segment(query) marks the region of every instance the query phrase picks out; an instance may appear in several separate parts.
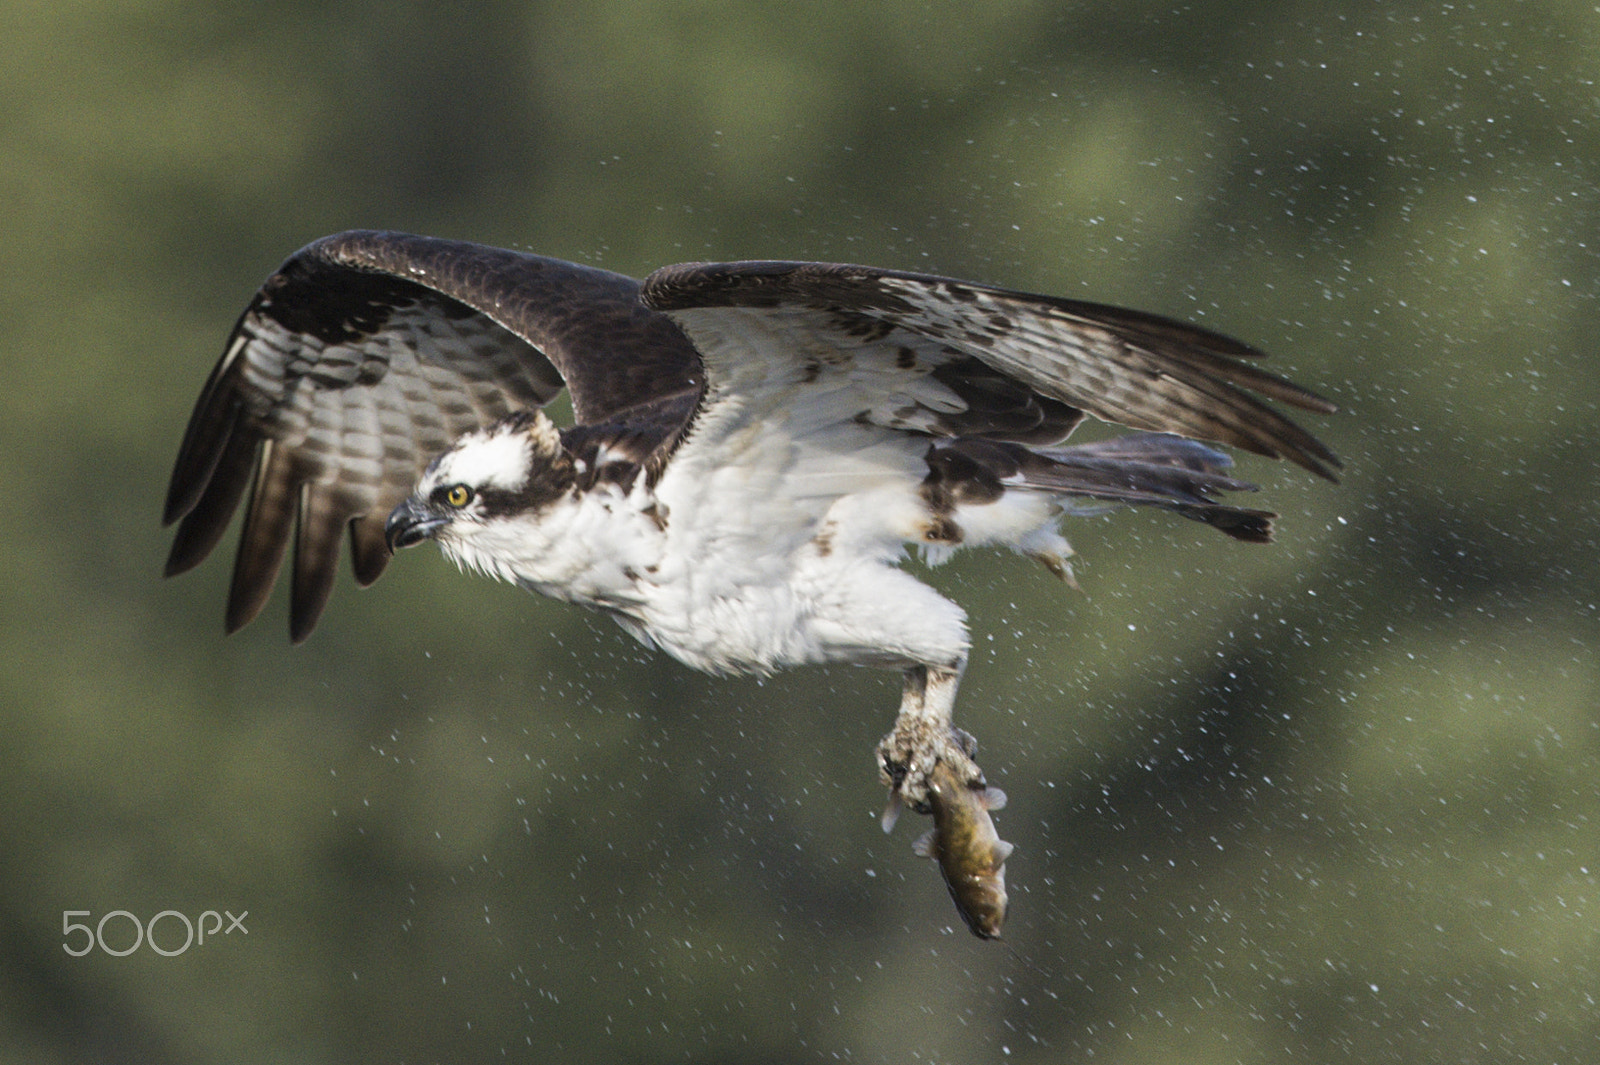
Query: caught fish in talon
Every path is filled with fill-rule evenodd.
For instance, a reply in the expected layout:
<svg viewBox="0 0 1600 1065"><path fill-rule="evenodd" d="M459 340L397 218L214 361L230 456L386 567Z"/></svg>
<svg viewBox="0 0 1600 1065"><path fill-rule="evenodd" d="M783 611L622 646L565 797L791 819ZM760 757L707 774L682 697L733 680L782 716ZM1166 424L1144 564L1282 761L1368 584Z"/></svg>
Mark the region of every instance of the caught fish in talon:
<svg viewBox="0 0 1600 1065"><path fill-rule="evenodd" d="M983 939L998 938L1006 916L1008 900L1004 878L1004 863L1014 850L1013 845L1000 839L989 812L1003 808L1007 797L998 788L964 783L952 768L941 761L929 775L928 800L935 826L913 844L914 853L937 861L956 909L974 934Z"/></svg>

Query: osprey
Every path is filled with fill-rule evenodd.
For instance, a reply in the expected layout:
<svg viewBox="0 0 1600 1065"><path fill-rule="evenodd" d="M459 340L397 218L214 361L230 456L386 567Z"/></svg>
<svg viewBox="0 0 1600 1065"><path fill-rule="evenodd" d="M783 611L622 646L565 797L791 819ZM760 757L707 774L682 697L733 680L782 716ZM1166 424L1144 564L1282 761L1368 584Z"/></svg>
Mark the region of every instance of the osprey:
<svg viewBox="0 0 1600 1065"><path fill-rule="evenodd" d="M706 672L764 672L805 663L856 662L904 672L900 713L877 753L893 801L929 811L928 775L941 763L974 789L984 781L951 714L970 644L964 610L899 568L910 545L937 562L960 547L1006 546L1072 579L1060 518L1111 503L1158 506L1247 542L1267 541L1274 515L1220 501L1219 494L1253 488L1227 475L1230 459L1201 440L1291 460L1331 481L1340 463L1327 447L1256 397L1329 413L1333 403L1250 364L1260 352L1207 330L1137 311L865 266L793 262L693 263L664 267L643 280L520 252L411 235L356 230L318 240L293 255L268 279L243 313L194 410L175 465L164 520L179 522L166 573L190 570L216 546L241 499L248 499L225 621L230 633L258 615L293 540L290 636L297 643L311 632L328 599L346 529L358 585L375 582L395 549L432 539L459 565L609 614L638 639ZM1140 432L1073 447L1062 443L1087 414ZM576 423L560 429L540 410L566 388Z"/></svg>

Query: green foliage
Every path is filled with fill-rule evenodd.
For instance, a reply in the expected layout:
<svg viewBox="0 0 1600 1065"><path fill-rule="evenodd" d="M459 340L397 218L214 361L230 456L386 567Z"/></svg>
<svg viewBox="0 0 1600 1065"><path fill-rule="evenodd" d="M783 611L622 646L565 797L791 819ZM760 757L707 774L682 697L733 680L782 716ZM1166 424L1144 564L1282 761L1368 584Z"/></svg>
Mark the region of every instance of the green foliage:
<svg viewBox="0 0 1600 1065"><path fill-rule="evenodd" d="M1580 1060L1595 1043L1600 844L1597 455L1595 11L1568 4L914 3L136 4L5 4L0 214L8 254L0 296L0 534L9 580L0 615L0 1059L21 1061L856 1060L1235 1062ZM679 259L818 258L927 270L1195 318L1274 352L1274 365L1346 407L1315 426L1348 461L1339 488L1255 459L1241 465L1283 517L1278 545L1253 549L1159 516L1124 514L1075 522L1082 597L1014 558L965 558L929 578L971 607L977 643L960 711L1010 801L1012 951L967 937L908 829L882 837L871 749L895 709L896 679L849 669L737 680L693 676L593 619L408 554L370 591L343 584L312 642L288 648L281 603L240 636L220 638L227 561L164 584L158 504L188 409L235 315L275 263L315 236L360 225L514 245L636 273ZM64 953L61 913L249 911L248 929L174 956Z"/></svg>

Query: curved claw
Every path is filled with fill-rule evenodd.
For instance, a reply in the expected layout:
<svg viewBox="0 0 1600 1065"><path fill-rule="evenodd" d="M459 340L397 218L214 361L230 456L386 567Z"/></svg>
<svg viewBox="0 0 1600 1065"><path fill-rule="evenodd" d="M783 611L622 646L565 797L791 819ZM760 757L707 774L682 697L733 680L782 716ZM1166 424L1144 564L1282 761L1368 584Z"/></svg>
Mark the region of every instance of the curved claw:
<svg viewBox="0 0 1600 1065"><path fill-rule="evenodd" d="M880 818L880 824L885 834L891 833L904 808L904 804L897 790L891 790L888 802Z"/></svg>

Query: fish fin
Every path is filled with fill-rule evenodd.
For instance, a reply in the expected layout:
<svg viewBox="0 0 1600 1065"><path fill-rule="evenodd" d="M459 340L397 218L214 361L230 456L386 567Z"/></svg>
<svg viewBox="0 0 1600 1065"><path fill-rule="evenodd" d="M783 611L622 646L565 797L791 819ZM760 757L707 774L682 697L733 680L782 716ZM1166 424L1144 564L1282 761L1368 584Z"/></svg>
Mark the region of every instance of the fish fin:
<svg viewBox="0 0 1600 1065"><path fill-rule="evenodd" d="M880 818L880 824L885 834L891 833L897 822L903 808L903 802L898 792L891 792L889 800Z"/></svg>
<svg viewBox="0 0 1600 1065"><path fill-rule="evenodd" d="M1006 841L1001 840L996 843L994 850L995 860L998 864L1003 864L1015 850L1015 846L1011 843Z"/></svg>
<svg viewBox="0 0 1600 1065"><path fill-rule="evenodd" d="M913 853L919 857L932 859L937 857L935 850L936 830L930 829L915 841L912 846Z"/></svg>
<svg viewBox="0 0 1600 1065"><path fill-rule="evenodd" d="M995 811L1004 808L1007 802L1007 796L1001 789L990 786L983 789L983 805L986 810Z"/></svg>

